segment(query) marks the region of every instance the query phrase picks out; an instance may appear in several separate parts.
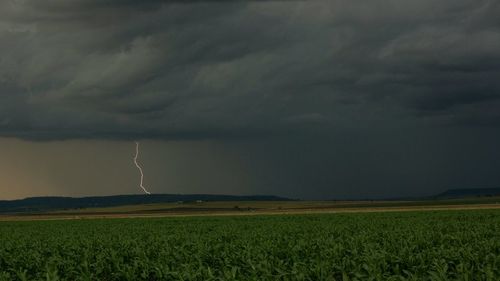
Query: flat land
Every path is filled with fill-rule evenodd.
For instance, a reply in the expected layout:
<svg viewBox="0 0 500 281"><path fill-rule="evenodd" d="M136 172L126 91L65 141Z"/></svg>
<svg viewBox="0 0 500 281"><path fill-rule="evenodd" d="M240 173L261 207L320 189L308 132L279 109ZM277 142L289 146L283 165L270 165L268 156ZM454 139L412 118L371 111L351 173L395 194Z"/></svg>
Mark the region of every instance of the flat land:
<svg viewBox="0 0 500 281"><path fill-rule="evenodd" d="M240 216L233 215L217 216L74 220L0 221L0 280L264 280L493 280L500 280L500 209L427 211L383 212Z"/></svg>
<svg viewBox="0 0 500 281"><path fill-rule="evenodd" d="M198 216L257 215L290 214L331 213L360 212L420 211L452 210L487 209L500 209L500 197L483 197L478 198L446 200L398 201L235 201L213 202L184 202L136 205L101 208L92 208L57 210L48 212L0 215L0 221L11 220L41 220L64 219L105 218L144 217Z"/></svg>

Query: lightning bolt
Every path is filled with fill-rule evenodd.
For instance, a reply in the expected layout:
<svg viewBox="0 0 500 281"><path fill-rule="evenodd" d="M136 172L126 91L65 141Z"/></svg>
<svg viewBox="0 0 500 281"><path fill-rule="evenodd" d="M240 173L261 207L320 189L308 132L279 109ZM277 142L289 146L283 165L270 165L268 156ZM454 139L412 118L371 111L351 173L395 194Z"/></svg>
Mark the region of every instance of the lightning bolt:
<svg viewBox="0 0 500 281"><path fill-rule="evenodd" d="M136 145L136 151L135 155L133 159L135 165L138 169L140 173L140 188L147 194L152 194L144 187L143 183L143 180L144 176L143 171L141 167L138 163L137 161L139 154L139 142L136 141L135 143Z"/></svg>

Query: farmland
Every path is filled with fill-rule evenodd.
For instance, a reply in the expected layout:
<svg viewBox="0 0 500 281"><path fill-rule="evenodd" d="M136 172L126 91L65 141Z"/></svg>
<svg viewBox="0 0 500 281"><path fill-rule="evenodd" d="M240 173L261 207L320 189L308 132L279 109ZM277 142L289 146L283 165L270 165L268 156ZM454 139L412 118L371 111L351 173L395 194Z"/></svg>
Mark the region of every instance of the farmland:
<svg viewBox="0 0 500 281"><path fill-rule="evenodd" d="M264 215L250 216L139 218L0 222L0 280L500 280L500 210L469 210L465 211L449 211L313 214L268 216Z"/></svg>
<svg viewBox="0 0 500 281"><path fill-rule="evenodd" d="M68 208L60 208L50 207L39 209L35 206L29 207L27 211L13 212L0 212L0 221L71 219L92 218L172 217L181 216L202 216L269 215L325 213L370 212L442 210L500 209L500 197L477 197L468 198L437 200L414 200L398 201L394 200L388 201L379 200L351 201L256 201L203 201L155 203L145 204L124 205L108 207Z"/></svg>

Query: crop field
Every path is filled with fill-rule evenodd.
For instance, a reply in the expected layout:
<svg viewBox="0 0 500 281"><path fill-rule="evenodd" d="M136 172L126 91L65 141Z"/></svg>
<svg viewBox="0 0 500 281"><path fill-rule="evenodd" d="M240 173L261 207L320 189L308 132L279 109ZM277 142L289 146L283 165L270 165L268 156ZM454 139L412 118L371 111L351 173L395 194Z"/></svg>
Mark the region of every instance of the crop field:
<svg viewBox="0 0 500 281"><path fill-rule="evenodd" d="M500 210L471 210L467 211L442 211L408 212L249 216L146 218L101 219L0 222L0 280L500 280Z"/></svg>

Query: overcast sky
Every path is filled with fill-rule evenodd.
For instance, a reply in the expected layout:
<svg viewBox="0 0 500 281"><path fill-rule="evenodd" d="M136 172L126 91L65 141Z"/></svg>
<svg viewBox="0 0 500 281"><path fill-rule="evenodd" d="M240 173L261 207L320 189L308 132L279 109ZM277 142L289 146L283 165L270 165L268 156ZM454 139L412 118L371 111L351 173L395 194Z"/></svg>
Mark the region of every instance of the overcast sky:
<svg viewBox="0 0 500 281"><path fill-rule="evenodd" d="M0 3L0 199L45 195L73 196L140 193L137 171L133 165L134 140L141 140L141 162L145 169L145 183L153 193L197 193L272 194L306 199L373 198L429 195L451 188L500 187L500 2L496 0L223 1L95 0L7 0Z"/></svg>

